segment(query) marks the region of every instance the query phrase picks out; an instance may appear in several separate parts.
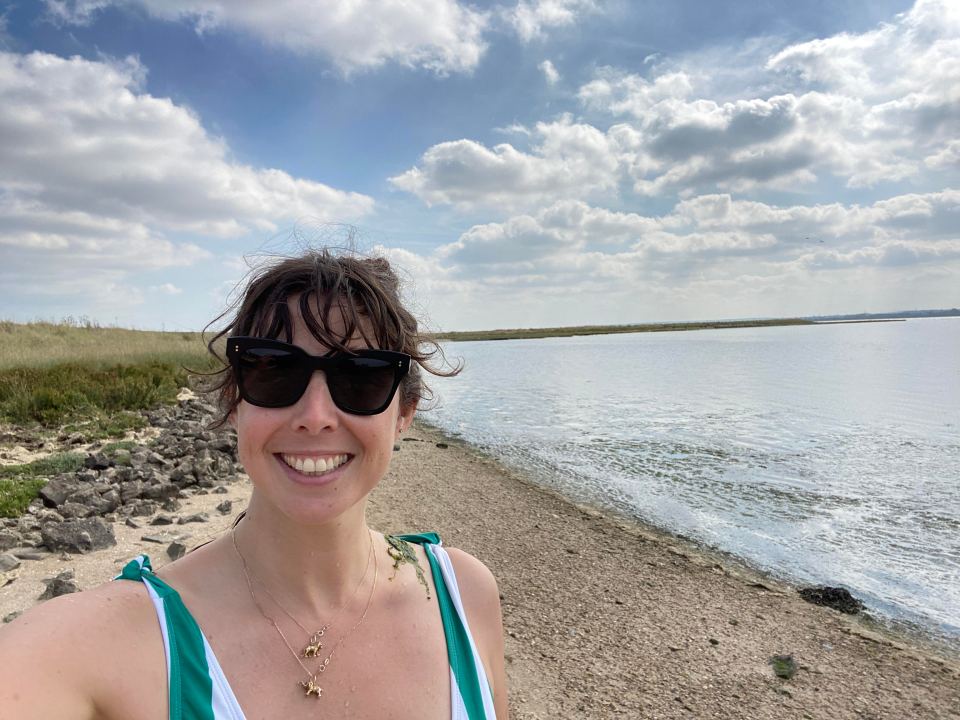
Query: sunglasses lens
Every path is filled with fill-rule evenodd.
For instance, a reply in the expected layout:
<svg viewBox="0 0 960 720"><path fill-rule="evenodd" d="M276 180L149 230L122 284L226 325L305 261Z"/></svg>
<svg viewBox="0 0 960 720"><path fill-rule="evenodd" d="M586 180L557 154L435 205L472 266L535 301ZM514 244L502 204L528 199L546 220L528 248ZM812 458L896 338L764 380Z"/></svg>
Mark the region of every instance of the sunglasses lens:
<svg viewBox="0 0 960 720"><path fill-rule="evenodd" d="M309 382L312 370L298 357L287 350L263 347L245 349L238 357L238 380L243 396L253 404L265 407L281 407L294 404L301 397Z"/></svg>
<svg viewBox="0 0 960 720"><path fill-rule="evenodd" d="M347 412L362 414L370 414L382 411L392 398L397 382L396 363L384 359L359 356L343 358L341 362L327 371L327 383L334 403L341 409Z"/></svg>

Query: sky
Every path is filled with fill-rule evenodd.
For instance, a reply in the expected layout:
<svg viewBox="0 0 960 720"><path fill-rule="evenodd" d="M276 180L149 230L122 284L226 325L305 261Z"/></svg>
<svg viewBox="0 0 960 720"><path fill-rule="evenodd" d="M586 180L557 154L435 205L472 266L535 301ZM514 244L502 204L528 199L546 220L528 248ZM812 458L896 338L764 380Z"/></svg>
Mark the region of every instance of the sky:
<svg viewBox="0 0 960 720"><path fill-rule="evenodd" d="M511 0L472 3L452 0L0 0L0 318L19 321L75 319L142 329L200 330L228 305L250 267L306 247L347 244L394 261L404 279L406 297L431 330L456 330L814 315L960 306L960 4L952 0L810 0L674 0Z"/></svg>

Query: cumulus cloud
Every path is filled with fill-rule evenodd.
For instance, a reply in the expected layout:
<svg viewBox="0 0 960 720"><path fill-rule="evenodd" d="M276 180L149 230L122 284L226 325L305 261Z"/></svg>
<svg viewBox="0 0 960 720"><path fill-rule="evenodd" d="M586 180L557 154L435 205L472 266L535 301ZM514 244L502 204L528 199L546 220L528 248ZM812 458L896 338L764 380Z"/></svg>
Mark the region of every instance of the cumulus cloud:
<svg viewBox="0 0 960 720"><path fill-rule="evenodd" d="M336 0L319 3L309 0L277 0L267 3L256 0L233 0L228 3L212 0L47 0L48 11L62 22L81 23L90 21L97 12L110 5L138 7L157 19L192 22L198 32L214 32L222 27L247 33L267 43L301 53L318 53L329 57L345 71L377 67L387 62L428 69L441 73L470 71L477 65L486 47L482 35L488 23L488 15L456 0L423 0L413 3L402 0Z"/></svg>
<svg viewBox="0 0 960 720"><path fill-rule="evenodd" d="M564 197L585 197L616 190L620 165L620 138L616 132L604 133L589 125L576 123L567 117L554 122L537 124L531 133L535 143L529 152L523 152L507 142L490 148L467 139L438 144L427 150L414 168L390 179L395 187L413 193L429 204L453 204L467 208L477 206L508 208L525 207Z"/></svg>
<svg viewBox="0 0 960 720"><path fill-rule="evenodd" d="M332 219L355 218L372 210L372 199L272 169L256 168L233 161L223 140L208 135L195 114L167 99L154 97L140 90L145 70L135 58L117 62L96 62L74 57L68 59L40 52L27 55L0 53L0 225L0 243L4 248L3 279L18 273L18 268L44 266L48 278L83 271L104 273L192 264L210 254L195 244L170 240L171 235L185 234L228 238L254 231L270 231L303 215Z"/></svg>
<svg viewBox="0 0 960 720"><path fill-rule="evenodd" d="M669 256L681 273L689 264L725 262L743 256L774 264L790 263L802 258L818 258L817 267L826 267L826 258L845 258L845 264L890 264L895 256L902 265L952 257L960 237L960 191L949 189L941 192L895 196L866 206L839 204L777 206L755 201L736 200L728 194L707 195L678 202L671 211L657 217L610 210L571 200L561 201L533 213L514 216L502 222L472 226L454 242L437 249L436 258L462 274L482 276L494 265L498 273L537 268L620 262L670 272L668 265L660 265L663 256Z"/></svg>
<svg viewBox="0 0 960 720"><path fill-rule="evenodd" d="M594 0L520 0L517 5L503 11L503 16L521 39L527 42L542 37L546 29L571 25L584 13L598 10L598 3Z"/></svg>

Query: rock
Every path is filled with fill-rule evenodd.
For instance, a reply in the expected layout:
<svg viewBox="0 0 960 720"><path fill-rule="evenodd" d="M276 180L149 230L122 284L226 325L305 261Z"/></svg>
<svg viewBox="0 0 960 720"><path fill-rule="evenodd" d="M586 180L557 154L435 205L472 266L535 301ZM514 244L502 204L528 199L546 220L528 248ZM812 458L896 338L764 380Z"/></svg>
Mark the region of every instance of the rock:
<svg viewBox="0 0 960 720"><path fill-rule="evenodd" d="M38 598L40 600L46 600L63 595L78 592L79 588L73 580L74 574L72 570L66 570L51 578L43 579L46 588Z"/></svg>
<svg viewBox="0 0 960 720"><path fill-rule="evenodd" d="M0 530L0 552L21 545L21 539L19 534L9 530Z"/></svg>
<svg viewBox="0 0 960 720"><path fill-rule="evenodd" d="M21 561L16 556L11 553L0 554L0 572L8 572L16 569L21 566Z"/></svg>
<svg viewBox="0 0 960 720"><path fill-rule="evenodd" d="M151 520L150 525L156 526L163 525L171 525L175 523L175 519L171 516L166 514L159 514Z"/></svg>
<svg viewBox="0 0 960 720"><path fill-rule="evenodd" d="M772 666L775 674L779 677L785 679L791 679L795 674L798 666L791 655L775 655L770 658L769 662Z"/></svg>
<svg viewBox="0 0 960 720"><path fill-rule="evenodd" d="M159 544L164 544L169 542L172 537L168 535L157 534L153 535L144 535L140 537L142 541L154 543Z"/></svg>
<svg viewBox="0 0 960 720"><path fill-rule="evenodd" d="M140 498L143 493L144 487L144 483L140 480L130 480L121 484L120 489L120 494L121 502L126 504L135 499Z"/></svg>
<svg viewBox="0 0 960 720"><path fill-rule="evenodd" d="M49 549L54 551L63 550L74 553L83 553L116 545L116 540L112 528L100 518L86 518L82 519L65 520L61 523L47 523L41 529L41 535L43 542Z"/></svg>
<svg viewBox="0 0 960 720"><path fill-rule="evenodd" d="M47 507L58 507L64 503L69 495L77 491L79 487L75 477L61 475L50 480L40 489L38 494Z"/></svg>
<svg viewBox="0 0 960 720"><path fill-rule="evenodd" d="M69 501L59 506L59 509L64 518L85 518L94 514L94 509L86 505L75 502Z"/></svg>
<svg viewBox="0 0 960 720"><path fill-rule="evenodd" d="M139 499L134 501L124 508L125 512L132 516L150 516L156 514L160 508L159 504L151 500Z"/></svg>
<svg viewBox="0 0 960 720"><path fill-rule="evenodd" d="M182 543L178 541L173 541L167 548L167 554L172 560L176 560L182 557L186 551L186 546Z"/></svg>
<svg viewBox="0 0 960 720"><path fill-rule="evenodd" d="M856 614L865 609L864 604L849 593L844 587L816 586L814 587L801 588L798 592L803 599L814 604L831 608L847 614Z"/></svg>
<svg viewBox="0 0 960 720"><path fill-rule="evenodd" d="M137 522L131 518L125 518L125 525L128 527L137 529L142 526Z"/></svg>
<svg viewBox="0 0 960 720"><path fill-rule="evenodd" d="M709 643L714 646L715 646L719 645L719 640L718 640L714 638L709 638Z"/></svg>
<svg viewBox="0 0 960 720"><path fill-rule="evenodd" d="M208 522L208 515L205 513L196 513L188 516L178 518L178 524L182 525L189 523Z"/></svg>
<svg viewBox="0 0 960 720"><path fill-rule="evenodd" d="M3 617L2 622L5 623L10 623L22 614L21 611L13 611Z"/></svg>
<svg viewBox="0 0 960 720"><path fill-rule="evenodd" d="M446 449L450 446L447 443L439 442L437 444L436 442L436 447L440 449Z"/></svg>
<svg viewBox="0 0 960 720"><path fill-rule="evenodd" d="M223 485L220 485L213 488L211 492L215 494L226 494L230 491Z"/></svg>
<svg viewBox="0 0 960 720"><path fill-rule="evenodd" d="M84 465L87 469L100 470L104 470L114 465L114 462L105 455L101 453L89 454L84 461Z"/></svg>
<svg viewBox="0 0 960 720"><path fill-rule="evenodd" d="M34 561L41 560L49 556L51 554L45 551L39 550L35 548L19 547L11 550L11 552L18 560L29 560Z"/></svg>
<svg viewBox="0 0 960 720"><path fill-rule="evenodd" d="M216 506L217 511L224 515L230 514L232 510L232 501L226 500Z"/></svg>

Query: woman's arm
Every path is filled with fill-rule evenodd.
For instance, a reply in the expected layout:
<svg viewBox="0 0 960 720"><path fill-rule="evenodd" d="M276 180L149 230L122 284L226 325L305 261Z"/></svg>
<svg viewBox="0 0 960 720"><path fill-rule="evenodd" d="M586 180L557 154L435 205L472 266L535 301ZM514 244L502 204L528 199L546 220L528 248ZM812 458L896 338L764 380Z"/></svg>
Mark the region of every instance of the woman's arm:
<svg viewBox="0 0 960 720"><path fill-rule="evenodd" d="M116 582L89 591L58 597L34 607L0 630L0 720L92 720L96 718L162 717L166 706L165 659L153 608L139 584Z"/></svg>
<svg viewBox="0 0 960 720"><path fill-rule="evenodd" d="M508 703L504 656L504 643L501 608L498 587L494 576L483 563L464 551L448 547L447 551L455 570L463 604L473 636L484 664L487 676L491 684L495 708L498 720L506 720L508 716Z"/></svg>

